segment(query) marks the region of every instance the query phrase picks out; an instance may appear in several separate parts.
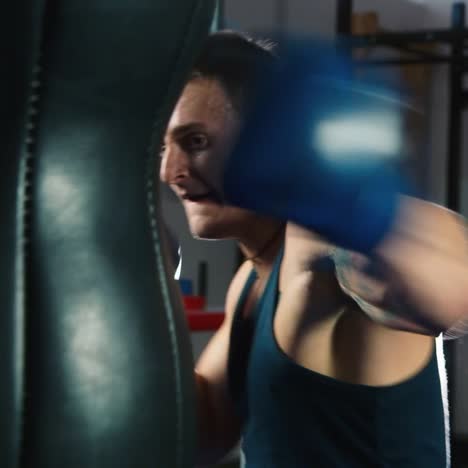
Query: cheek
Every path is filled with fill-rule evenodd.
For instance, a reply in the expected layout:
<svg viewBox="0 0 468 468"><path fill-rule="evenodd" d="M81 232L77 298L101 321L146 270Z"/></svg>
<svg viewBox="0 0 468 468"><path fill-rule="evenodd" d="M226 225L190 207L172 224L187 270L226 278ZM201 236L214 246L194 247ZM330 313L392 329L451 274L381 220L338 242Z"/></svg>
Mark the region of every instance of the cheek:
<svg viewBox="0 0 468 468"><path fill-rule="evenodd" d="M223 131L220 130L216 132L217 136L216 141L213 146L207 154L199 160L197 169L201 175L205 178L206 182L219 194L223 193L223 189L222 184L225 164L235 145L235 137L238 133L233 129L233 124L230 122L226 124L226 129Z"/></svg>
<svg viewBox="0 0 468 468"><path fill-rule="evenodd" d="M226 159L225 148L215 147L195 161L193 163L192 169L194 178L198 179L211 190L212 190L218 194L222 194L222 185L225 161Z"/></svg>

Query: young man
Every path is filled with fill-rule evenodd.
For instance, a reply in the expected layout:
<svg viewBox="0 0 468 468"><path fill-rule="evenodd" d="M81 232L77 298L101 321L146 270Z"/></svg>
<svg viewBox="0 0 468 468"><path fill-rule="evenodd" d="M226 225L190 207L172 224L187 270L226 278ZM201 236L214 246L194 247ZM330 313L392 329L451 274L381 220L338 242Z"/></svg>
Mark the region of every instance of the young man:
<svg viewBox="0 0 468 468"><path fill-rule="evenodd" d="M242 437L247 468L409 467L442 468L448 463L444 409L434 337L451 328L461 326L468 311L468 268L465 232L461 221L452 213L440 207L412 198L401 196L398 221L373 252L372 259L342 250L309 230L224 204L206 183L233 146L248 104L256 65L276 60L268 44L258 43L236 33L224 32L211 35L179 100L168 125L163 147L160 176L182 200L192 234L203 239L235 238L246 258L232 281L226 297L226 320L207 346L195 369L198 393L200 464L218 461Z"/></svg>

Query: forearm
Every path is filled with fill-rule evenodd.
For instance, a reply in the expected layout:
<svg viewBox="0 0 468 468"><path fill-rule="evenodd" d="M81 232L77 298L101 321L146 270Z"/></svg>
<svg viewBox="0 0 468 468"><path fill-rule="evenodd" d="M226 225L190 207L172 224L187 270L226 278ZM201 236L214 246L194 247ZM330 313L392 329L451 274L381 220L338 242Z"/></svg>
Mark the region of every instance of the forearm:
<svg viewBox="0 0 468 468"><path fill-rule="evenodd" d="M451 327L463 315L463 304L465 300L462 293L466 290L463 278L466 273L464 268L455 263L447 265L447 260L443 255L435 254L411 241L404 239L398 241L398 247L393 246L381 254L380 259L385 262L386 276L389 286L386 296L381 305L390 310L396 315L409 320L432 334L437 335Z"/></svg>
<svg viewBox="0 0 468 468"><path fill-rule="evenodd" d="M374 320L388 327L422 334L437 335L446 331L446 336L455 337L468 333L468 268L466 231L462 218L441 207L408 197L402 197L400 213L392 229L385 238L369 256L338 249L334 253L337 277L344 292L355 300L363 311Z"/></svg>
<svg viewBox="0 0 468 468"><path fill-rule="evenodd" d="M455 260L466 264L468 257L468 237L466 221L462 216L439 205L416 198L407 196L400 196L399 208L390 234L395 238L410 241L417 245L424 246L431 251L438 252ZM379 245L377 250L382 254L386 248L394 248L388 241L391 236Z"/></svg>
<svg viewBox="0 0 468 468"><path fill-rule="evenodd" d="M198 443L197 448L197 466L205 466L217 462L227 454L234 446L238 442L239 434L238 424L223 409L222 405L216 403L217 398L209 384L202 376L195 372L197 396Z"/></svg>
<svg viewBox="0 0 468 468"><path fill-rule="evenodd" d="M397 312L436 334L462 322L468 314L468 266L466 230L461 218L441 207L408 197L402 197L400 213L393 230L375 251L377 261L383 264L389 285L389 302L400 308Z"/></svg>

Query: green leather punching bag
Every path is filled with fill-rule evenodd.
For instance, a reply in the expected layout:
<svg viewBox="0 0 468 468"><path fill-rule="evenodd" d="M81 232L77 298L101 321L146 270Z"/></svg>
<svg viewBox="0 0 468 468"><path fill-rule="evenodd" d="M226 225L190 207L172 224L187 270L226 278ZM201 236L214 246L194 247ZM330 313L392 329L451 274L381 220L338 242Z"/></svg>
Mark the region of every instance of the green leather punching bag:
<svg viewBox="0 0 468 468"><path fill-rule="evenodd" d="M160 222L157 182L158 160L154 148L159 144L164 128L190 66L210 28L215 4L209 0L17 0L3 4L1 23L5 39L0 94L2 121L1 155L0 232L0 467L5 468L192 468L195 442L195 402L190 339L180 298L169 274L169 263Z"/></svg>

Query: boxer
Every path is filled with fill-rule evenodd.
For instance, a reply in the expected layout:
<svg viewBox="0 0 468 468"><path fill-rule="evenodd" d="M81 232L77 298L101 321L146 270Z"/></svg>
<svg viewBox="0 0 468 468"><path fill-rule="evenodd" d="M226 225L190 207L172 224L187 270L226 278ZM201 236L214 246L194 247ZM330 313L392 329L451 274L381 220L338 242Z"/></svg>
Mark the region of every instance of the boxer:
<svg viewBox="0 0 468 468"><path fill-rule="evenodd" d="M453 330L464 334L468 302L468 272L466 234L462 220L450 211L407 194L404 181L389 163L398 151L398 145L383 146L381 131L398 132L378 125L372 118L355 130L365 133L346 137L328 125L338 114L354 122L370 108L370 115L398 114L367 88L357 92L354 86L343 87L344 72L326 59L320 44L313 57L324 58L324 66L307 64L307 53L278 59L271 43L254 40L237 32L217 32L209 38L178 101L168 125L161 154L160 179L170 185L183 204L192 234L201 239L235 239L245 257L227 292L224 323L207 346L194 369L198 394L200 464L218 460L241 439L247 468L366 467L372 466L441 468L449 465L443 395L445 391L440 354L436 353L436 337Z"/></svg>

